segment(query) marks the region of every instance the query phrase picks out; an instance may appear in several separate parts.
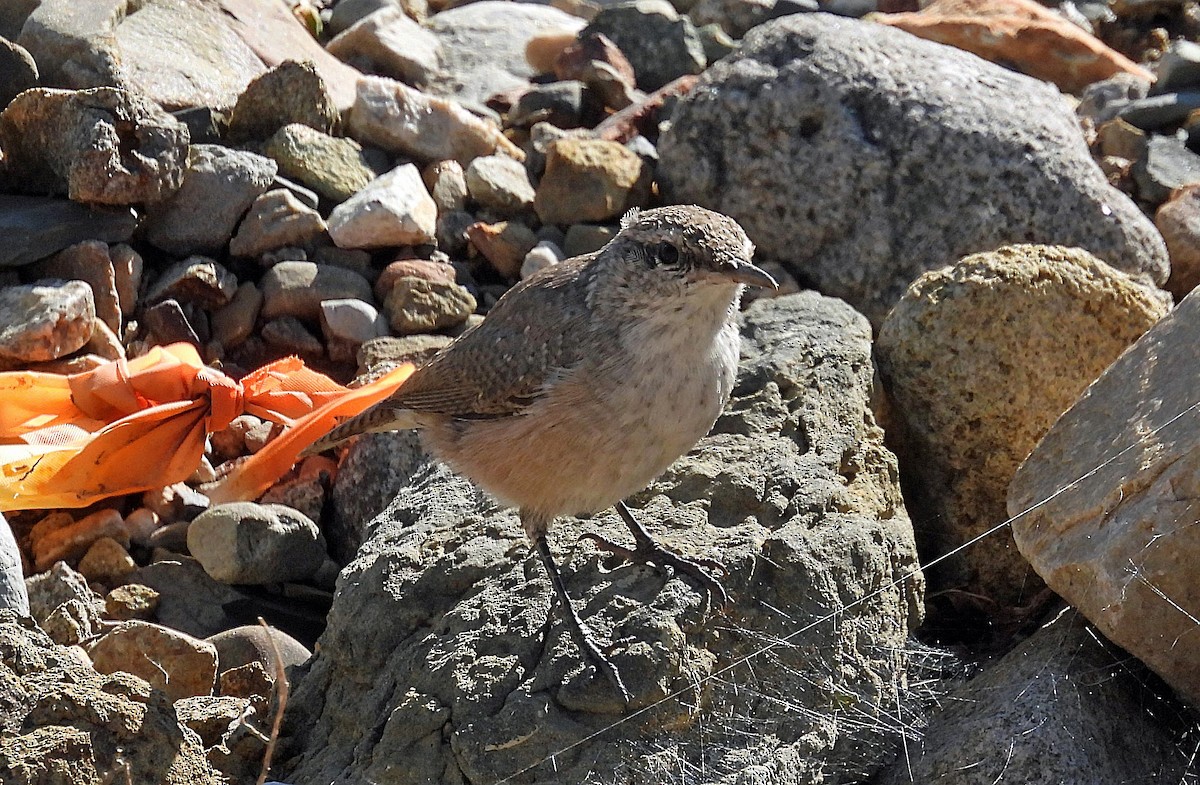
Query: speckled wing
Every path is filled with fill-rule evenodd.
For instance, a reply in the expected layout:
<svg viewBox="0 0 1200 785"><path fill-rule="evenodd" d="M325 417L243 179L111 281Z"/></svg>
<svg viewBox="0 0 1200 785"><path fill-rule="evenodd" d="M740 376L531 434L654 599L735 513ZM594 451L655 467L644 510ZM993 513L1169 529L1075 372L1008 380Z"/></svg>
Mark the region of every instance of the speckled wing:
<svg viewBox="0 0 1200 785"><path fill-rule="evenodd" d="M413 374L392 397L378 405L389 409L431 413L462 419L488 419L519 414L539 397L554 382L565 377L582 360L586 342L579 334L587 328L586 282L580 273L591 257L581 257L555 265L517 285L499 300L486 319Z"/></svg>

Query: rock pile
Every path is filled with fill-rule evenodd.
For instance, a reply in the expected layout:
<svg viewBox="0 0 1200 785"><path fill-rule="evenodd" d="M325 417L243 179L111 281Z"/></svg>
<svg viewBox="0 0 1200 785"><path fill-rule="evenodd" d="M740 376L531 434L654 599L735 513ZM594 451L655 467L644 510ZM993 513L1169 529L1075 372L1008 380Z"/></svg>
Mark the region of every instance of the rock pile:
<svg viewBox="0 0 1200 785"><path fill-rule="evenodd" d="M1096 631L1129 650L1188 702L1200 699L1193 645L1200 600L1188 563L1199 518L1191 502L1196 297L1184 299L1200 279L1200 18L1188 4L1114 2L1046 7L1021 0L938 0L918 12L914 3L835 0L559 0L551 5L490 0L30 0L0 8L0 370L72 374L183 341L234 379L289 354L345 384L428 358L478 321L514 282L610 241L629 208L690 201L733 215L748 231L781 296L744 304L742 361L733 400L711 434L631 504L665 543L725 566L732 605L714 614L687 580L610 560L576 537L613 528L613 515L561 522L554 532L571 590L633 689L634 707L624 707L580 661L512 515L427 458L413 433L368 435L337 455L310 456L257 499L214 505L209 484L277 439L283 426L247 412L209 436L203 459L186 481L73 509L4 510L0 548L0 781L248 782L259 771L283 676L295 687L274 775L296 782L556 781L703 782L992 782L1006 771L1054 781L1182 780L1183 711L1140 665L1124 666ZM968 683L913 635L997 664ZM1002 740L980 746L970 731L1003 714ZM1102 743L1119 728L1136 728L1139 745ZM921 563L933 560L928 625ZM936 713L949 681L964 700ZM1050 619L1056 592L1078 609ZM908 758L885 771L907 740Z"/></svg>

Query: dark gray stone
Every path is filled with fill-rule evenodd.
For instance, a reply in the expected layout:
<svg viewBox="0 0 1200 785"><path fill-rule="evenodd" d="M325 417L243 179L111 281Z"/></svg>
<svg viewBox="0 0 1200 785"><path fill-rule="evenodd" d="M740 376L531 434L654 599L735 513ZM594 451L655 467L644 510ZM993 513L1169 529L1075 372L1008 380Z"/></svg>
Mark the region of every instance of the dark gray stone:
<svg viewBox="0 0 1200 785"><path fill-rule="evenodd" d="M206 638L217 633L239 626L242 622L226 613L225 607L249 600L246 594L211 578L197 560L184 556L178 556L171 560L158 561L139 569L124 578L124 584L140 584L155 590L160 594L156 622L198 638Z"/></svg>
<svg viewBox="0 0 1200 785"><path fill-rule="evenodd" d="M1155 206L1167 200L1173 190L1184 186L1200 183L1200 155L1187 148L1184 140L1175 136L1153 135L1149 140L1144 156L1134 163L1132 173L1141 199Z"/></svg>
<svg viewBox="0 0 1200 785"><path fill-rule="evenodd" d="M235 150L215 145L193 145L190 151L187 169L181 186L171 199L155 206L147 216L145 223L146 239L157 247L179 256L194 254L216 254L224 249L239 221L257 197L270 188L278 167L273 160L247 151Z"/></svg>
<svg viewBox="0 0 1200 785"><path fill-rule="evenodd" d="M1187 751L1177 747L1186 728L1184 709L1162 692L1146 669L1096 633L1077 612L1068 608L989 669L940 701L944 709L933 717L919 742L908 744L907 753L879 781L881 785L933 783L940 785L994 785L999 782L1092 785L1099 783L1174 783L1188 780Z"/></svg>
<svg viewBox="0 0 1200 785"><path fill-rule="evenodd" d="M1200 89L1154 95L1128 102L1122 107L1117 116L1136 127L1148 131L1160 129L1177 124L1186 119L1191 112L1200 109Z"/></svg>
<svg viewBox="0 0 1200 785"><path fill-rule="evenodd" d="M251 502L232 502L214 506L197 516L189 526L187 539L188 549L213 579L229 584L264 584L307 579L313 575L327 557L325 543L315 523L295 509L276 504L258 504Z"/></svg>
<svg viewBox="0 0 1200 785"><path fill-rule="evenodd" d="M137 219L130 209L93 209L65 199L0 194L0 234L6 241L0 244L0 267L23 265L48 256L67 247L89 240L100 240L111 244L128 241L137 225Z"/></svg>
<svg viewBox="0 0 1200 785"><path fill-rule="evenodd" d="M701 73L707 64L702 43L691 22L686 16L680 16L666 0L633 0L602 9L585 29L584 34L597 33L603 34L613 41L633 66L639 89L652 91L683 75Z"/></svg>
<svg viewBox="0 0 1200 785"><path fill-rule="evenodd" d="M4 107L19 93L38 84L38 68L31 55L22 47L0 36L0 108Z"/></svg>
<svg viewBox="0 0 1200 785"><path fill-rule="evenodd" d="M1151 223L1126 196L1110 186L1090 154L1075 117L1058 91L1044 83L1009 71L967 53L882 26L818 13L793 15L754 28L739 51L709 69L677 107L659 143L659 180L668 202L695 203L729 214L743 225L764 259L777 261L825 293L845 299L877 325L920 272L951 264L968 254L1020 241L1083 247L1118 269L1160 285L1169 274L1165 245Z"/></svg>
<svg viewBox="0 0 1200 785"><path fill-rule="evenodd" d="M1152 95L1163 94L1186 89L1200 87L1200 44L1182 39L1172 41L1157 63L1155 69L1157 79L1150 89Z"/></svg>
<svg viewBox="0 0 1200 785"><path fill-rule="evenodd" d="M895 708L907 632L920 619L920 578L905 580L917 566L911 530L896 483L896 465L871 414L871 330L867 321L840 302L810 294L754 303L746 313L742 363L732 402L710 435L647 490L631 499L635 512L666 545L722 563L732 600L724 615L705 615L703 593L690 581L602 556L578 539L587 530L627 541L627 534L611 511L586 521L562 517L550 531L571 592L635 695L627 708L605 679L581 663L537 558L530 553L514 511L503 511L445 468L421 460L410 482L379 458L375 473L364 464L358 492L396 496L389 509L371 522L358 558L341 573L328 627L289 706L300 754L290 762L287 781L493 782L529 767L518 779L525 783L582 782L593 772L618 772L631 781L662 782L683 769L704 782L821 782L866 780L897 739L868 718ZM753 662L717 673L743 656ZM369 490L376 481L403 485Z"/></svg>

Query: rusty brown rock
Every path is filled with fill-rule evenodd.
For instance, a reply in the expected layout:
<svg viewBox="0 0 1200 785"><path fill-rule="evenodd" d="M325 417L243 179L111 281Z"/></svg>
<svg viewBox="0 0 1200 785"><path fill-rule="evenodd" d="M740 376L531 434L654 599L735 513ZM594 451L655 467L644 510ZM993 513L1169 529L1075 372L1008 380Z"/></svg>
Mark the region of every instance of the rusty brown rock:
<svg viewBox="0 0 1200 785"><path fill-rule="evenodd" d="M1162 234L1167 246L1171 264L1171 275L1165 287L1180 301L1200 283L1200 184L1176 190L1168 200L1159 207L1155 215L1155 225Z"/></svg>
<svg viewBox="0 0 1200 785"><path fill-rule="evenodd" d="M1149 81L1154 79L1152 74L1083 30L1032 0L937 0L916 13L876 14L871 17L874 21L901 29L923 38L963 49L990 61L1001 62L1029 75L1054 83L1063 91L1076 92L1090 84L1120 73L1128 73Z"/></svg>
<svg viewBox="0 0 1200 785"><path fill-rule="evenodd" d="M212 644L160 625L135 620L122 623L95 642L88 650L97 671L101 673L128 672L145 679L151 686L163 690L173 701L187 697L212 694L217 671L217 650Z"/></svg>

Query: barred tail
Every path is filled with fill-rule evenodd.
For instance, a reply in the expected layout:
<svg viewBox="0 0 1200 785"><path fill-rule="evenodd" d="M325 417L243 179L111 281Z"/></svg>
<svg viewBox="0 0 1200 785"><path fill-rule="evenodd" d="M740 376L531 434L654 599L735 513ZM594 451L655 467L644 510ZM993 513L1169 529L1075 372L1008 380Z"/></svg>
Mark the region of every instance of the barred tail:
<svg viewBox="0 0 1200 785"><path fill-rule="evenodd" d="M301 452L300 457L306 457L329 449L348 439L361 434L394 431L422 427L415 413L407 409L396 409L384 402L340 423L324 436Z"/></svg>

